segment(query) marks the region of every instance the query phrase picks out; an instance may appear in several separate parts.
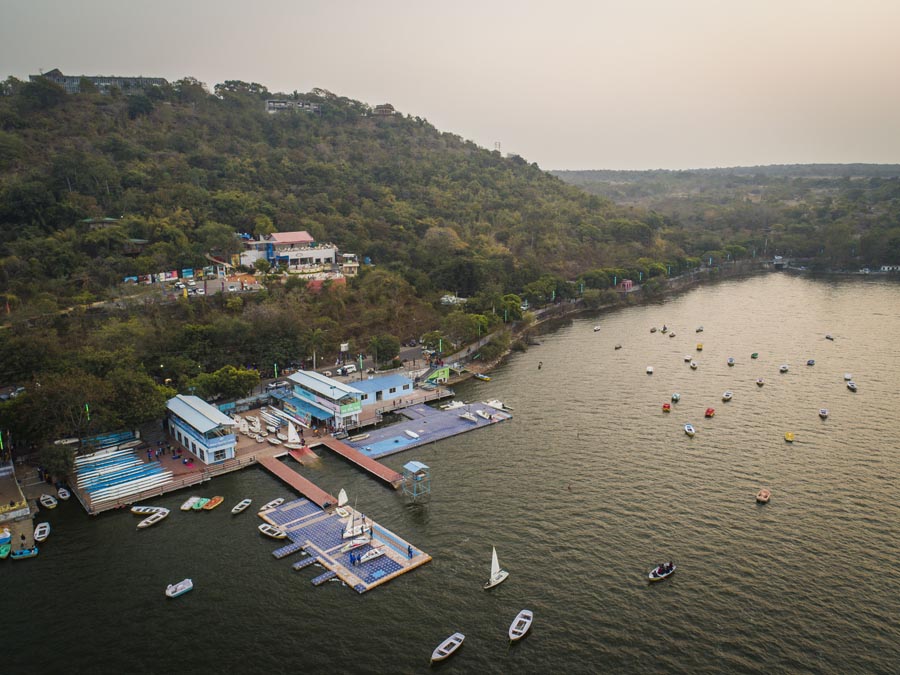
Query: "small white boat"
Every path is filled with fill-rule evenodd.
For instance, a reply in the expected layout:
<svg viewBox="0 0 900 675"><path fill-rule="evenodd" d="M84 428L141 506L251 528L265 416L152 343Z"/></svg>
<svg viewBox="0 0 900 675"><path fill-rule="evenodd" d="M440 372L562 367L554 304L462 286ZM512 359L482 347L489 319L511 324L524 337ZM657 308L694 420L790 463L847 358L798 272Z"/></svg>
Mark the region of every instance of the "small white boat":
<svg viewBox="0 0 900 675"><path fill-rule="evenodd" d="M149 516L136 525L140 530L151 526L161 521L169 515L169 510L162 508Z"/></svg>
<svg viewBox="0 0 900 675"><path fill-rule="evenodd" d="M697 327L695 332L700 333L701 331L702 333L704 329L702 325L698 327Z"/></svg>
<svg viewBox="0 0 900 675"><path fill-rule="evenodd" d="M765 383L764 379L762 378L758 378L756 381L757 386L762 387Z"/></svg>
<svg viewBox="0 0 900 675"><path fill-rule="evenodd" d="M192 510L195 504L200 501L201 498L196 496L192 496L180 506L180 510L184 511L188 511Z"/></svg>
<svg viewBox="0 0 900 675"><path fill-rule="evenodd" d="M694 361L692 360L690 363L690 368L695 370L698 368L698 364Z"/></svg>
<svg viewBox="0 0 900 675"><path fill-rule="evenodd" d="M50 533L50 525L46 522L42 522L36 526L33 536L34 540L38 542L42 542L47 539Z"/></svg>
<svg viewBox="0 0 900 675"><path fill-rule="evenodd" d="M282 441L275 437L269 437L265 439L272 445L278 446L277 445L282 445Z"/></svg>
<svg viewBox="0 0 900 675"><path fill-rule="evenodd" d="M491 414L481 409L479 409L475 411L476 415L486 420L491 420L492 416Z"/></svg>
<svg viewBox="0 0 900 675"><path fill-rule="evenodd" d="M684 427L684 431L689 437L693 437L694 436L696 432L694 427L690 424L685 424Z"/></svg>
<svg viewBox="0 0 900 675"><path fill-rule="evenodd" d="M341 553L346 553L352 550L360 547L370 543L371 539L367 537L362 537L358 538L354 538L343 546L340 550Z"/></svg>
<svg viewBox="0 0 900 675"><path fill-rule="evenodd" d="M353 525L351 521L342 533L342 538L345 539L359 538L360 536L370 532L371 528L367 522Z"/></svg>
<svg viewBox="0 0 900 675"><path fill-rule="evenodd" d="M789 368L790 367L786 364L782 364L779 369L780 373L784 373L788 372Z"/></svg>
<svg viewBox="0 0 900 675"><path fill-rule="evenodd" d="M135 505L130 508L131 513L138 515L142 515L146 516L151 515L163 509L162 507L158 507L146 506Z"/></svg>
<svg viewBox="0 0 900 675"><path fill-rule="evenodd" d="M468 421L477 423L478 421L477 417L469 411L464 412L460 413L459 417Z"/></svg>
<svg viewBox="0 0 900 675"><path fill-rule="evenodd" d="M498 410L512 410L512 408L505 404L501 401L497 399L493 399L483 402L488 406Z"/></svg>
<svg viewBox="0 0 900 675"><path fill-rule="evenodd" d="M820 408L818 413L821 419L825 419L828 417L829 413L828 409L823 408L821 410Z"/></svg>
<svg viewBox="0 0 900 675"><path fill-rule="evenodd" d="M492 552L491 575L488 581L483 586L485 590L495 587L507 579L509 572L500 568L495 546L493 547Z"/></svg>
<svg viewBox="0 0 900 675"><path fill-rule="evenodd" d="M684 357L684 361L688 363L691 362L692 358L690 355L685 355Z"/></svg>
<svg viewBox="0 0 900 675"><path fill-rule="evenodd" d="M510 626L508 633L509 641L516 641L525 636L530 629L533 621L533 612L527 609L523 609L517 615Z"/></svg>
<svg viewBox="0 0 900 675"><path fill-rule="evenodd" d="M245 510L253 501L248 498L241 501L236 505L232 508L231 513L234 514L238 514Z"/></svg>
<svg viewBox="0 0 900 675"><path fill-rule="evenodd" d="M57 493L58 491L58 498L64 501L70 499L71 493L64 487L59 487Z"/></svg>
<svg viewBox="0 0 900 675"><path fill-rule="evenodd" d="M676 565L670 561L662 564L651 570L648 576L649 580L653 582L665 579L672 575L676 569Z"/></svg>
<svg viewBox="0 0 900 675"><path fill-rule="evenodd" d="M593 327L593 331L596 332L597 332L601 330L601 326L600 325L596 325Z"/></svg>
<svg viewBox="0 0 900 675"><path fill-rule="evenodd" d="M350 437L346 440L353 442L361 441L366 439L369 438L370 434L368 433L363 433L365 434L361 434Z"/></svg>
<svg viewBox="0 0 900 675"><path fill-rule="evenodd" d="M729 357L727 360L727 365L731 367L732 367L735 365L735 361L733 357Z"/></svg>
<svg viewBox="0 0 900 675"><path fill-rule="evenodd" d="M680 401L680 394L676 392L672 394L671 398L672 402L676 402Z"/></svg>
<svg viewBox="0 0 900 675"><path fill-rule="evenodd" d="M385 551L384 547L378 547L371 549L361 556L359 562L362 564L384 555Z"/></svg>
<svg viewBox="0 0 900 675"><path fill-rule="evenodd" d="M274 539L285 539L287 535L285 531L278 528L268 523L263 523L258 526L259 532Z"/></svg>
<svg viewBox="0 0 900 675"><path fill-rule="evenodd" d="M653 367L652 366L648 366L646 369L646 373L649 375L652 375L654 371Z"/></svg>
<svg viewBox="0 0 900 675"><path fill-rule="evenodd" d="M828 334L824 337L828 340L834 341L834 337L830 334Z"/></svg>
<svg viewBox="0 0 900 675"><path fill-rule="evenodd" d="M46 508L51 509L56 508L58 502L56 498L51 495L47 494L42 494L39 499L40 504Z"/></svg>
<svg viewBox="0 0 900 675"><path fill-rule="evenodd" d="M174 598L184 594L193 589L193 585L192 580L188 578L177 583L168 585L165 592L167 597Z"/></svg>
<svg viewBox="0 0 900 675"><path fill-rule="evenodd" d="M856 383L851 380L846 383L848 389L852 392L856 392L858 388L856 384Z"/></svg>
<svg viewBox="0 0 900 675"><path fill-rule="evenodd" d="M283 498L278 498L269 502L260 509L260 513L277 507L284 503L285 499Z"/></svg>
<svg viewBox="0 0 900 675"><path fill-rule="evenodd" d="M410 430L405 430L405 432L404 432L409 438L414 439L414 440L419 438L419 434Z"/></svg>
<svg viewBox="0 0 900 675"><path fill-rule="evenodd" d="M729 391L725 391L722 396L722 400L725 402L731 401L733 397L733 392Z"/></svg>
<svg viewBox="0 0 900 675"><path fill-rule="evenodd" d="M458 650L463 643L465 636L461 633L457 632L446 639L434 649L431 659L432 662L441 661L445 660Z"/></svg>
<svg viewBox="0 0 900 675"><path fill-rule="evenodd" d="M853 379L853 377L851 373L845 373L843 376L843 377L845 381L849 381Z"/></svg>

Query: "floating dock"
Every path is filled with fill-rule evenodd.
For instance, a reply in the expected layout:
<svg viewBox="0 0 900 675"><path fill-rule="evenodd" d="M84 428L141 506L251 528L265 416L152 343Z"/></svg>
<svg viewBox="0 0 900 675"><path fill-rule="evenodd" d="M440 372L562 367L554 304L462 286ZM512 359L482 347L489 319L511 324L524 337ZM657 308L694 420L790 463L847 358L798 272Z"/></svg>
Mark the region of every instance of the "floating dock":
<svg viewBox="0 0 900 675"><path fill-rule="evenodd" d="M292 544L277 549L276 553L297 545L297 550L302 549L311 556L293 564L292 568L298 571L317 563L327 570L313 579L312 583L317 585L335 577L358 592L363 593L394 578L430 561L432 556L417 549L404 539L351 508L345 507L350 514L349 518L341 518L335 511L324 511L309 499L301 498L267 511L259 517L285 531ZM374 548L381 548L384 554L368 562L353 564L350 558L351 551L341 553L341 548L348 542L342 536L349 519L361 524L363 517L370 526L372 535L370 542L353 550L354 558Z"/></svg>

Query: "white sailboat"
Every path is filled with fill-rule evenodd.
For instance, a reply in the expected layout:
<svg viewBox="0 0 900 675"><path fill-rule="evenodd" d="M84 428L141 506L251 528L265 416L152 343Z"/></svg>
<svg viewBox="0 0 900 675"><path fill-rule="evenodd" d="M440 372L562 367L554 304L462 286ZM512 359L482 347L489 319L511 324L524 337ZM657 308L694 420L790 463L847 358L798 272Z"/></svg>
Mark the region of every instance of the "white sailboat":
<svg viewBox="0 0 900 675"><path fill-rule="evenodd" d="M500 567L495 547L492 547L492 554L491 575L488 581L484 585L484 589L486 590L498 585L504 581L509 576L509 572L500 568Z"/></svg>
<svg viewBox="0 0 900 675"><path fill-rule="evenodd" d="M339 492L337 508L335 510L339 517L346 518L350 516L350 514L345 507L348 502L348 497L343 487Z"/></svg>
<svg viewBox="0 0 900 675"><path fill-rule="evenodd" d="M358 538L366 534L371 538L370 526L364 516L362 523L356 525L356 518L357 512L354 507L352 517L348 522L342 534L342 539L349 539Z"/></svg>

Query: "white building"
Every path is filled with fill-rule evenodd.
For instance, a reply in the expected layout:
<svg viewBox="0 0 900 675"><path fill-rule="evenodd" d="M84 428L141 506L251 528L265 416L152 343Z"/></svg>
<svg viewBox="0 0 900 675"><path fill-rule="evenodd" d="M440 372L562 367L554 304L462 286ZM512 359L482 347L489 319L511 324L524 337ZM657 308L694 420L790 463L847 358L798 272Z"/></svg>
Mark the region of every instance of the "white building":
<svg viewBox="0 0 900 675"><path fill-rule="evenodd" d="M218 463L235 457L236 436L234 432L235 422L217 408L194 396L178 395L167 402L167 425L169 433L203 462L207 464Z"/></svg>
<svg viewBox="0 0 900 675"><path fill-rule="evenodd" d="M356 388L313 371L299 371L288 376L291 386L291 396L280 396L284 410L298 417L309 427L327 426L333 429L344 429L349 425L354 426L358 424L363 392Z"/></svg>
<svg viewBox="0 0 900 675"><path fill-rule="evenodd" d="M244 240L244 250L240 256L240 264L251 268L258 259L266 259L273 268L281 266L289 271L309 273L330 270L334 266L338 256L336 245L317 243L309 233L305 231L275 233L253 240Z"/></svg>

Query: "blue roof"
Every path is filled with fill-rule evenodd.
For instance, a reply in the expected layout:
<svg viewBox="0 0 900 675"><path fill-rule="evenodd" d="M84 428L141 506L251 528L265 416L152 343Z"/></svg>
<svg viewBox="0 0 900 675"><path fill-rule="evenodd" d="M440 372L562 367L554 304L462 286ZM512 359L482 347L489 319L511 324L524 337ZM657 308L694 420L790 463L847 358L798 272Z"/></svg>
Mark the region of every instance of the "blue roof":
<svg viewBox="0 0 900 675"><path fill-rule="evenodd" d="M364 393L374 393L378 391L384 391L394 387L400 392L404 385L409 385L411 391L413 382L408 378L402 375L395 374L376 377L360 381L355 383L355 388Z"/></svg>
<svg viewBox="0 0 900 675"><path fill-rule="evenodd" d="M167 409L183 420L200 433L204 434L220 426L235 426L234 420L223 413L217 408L207 403L200 398L195 396L179 395L167 401Z"/></svg>

